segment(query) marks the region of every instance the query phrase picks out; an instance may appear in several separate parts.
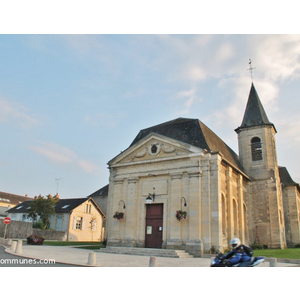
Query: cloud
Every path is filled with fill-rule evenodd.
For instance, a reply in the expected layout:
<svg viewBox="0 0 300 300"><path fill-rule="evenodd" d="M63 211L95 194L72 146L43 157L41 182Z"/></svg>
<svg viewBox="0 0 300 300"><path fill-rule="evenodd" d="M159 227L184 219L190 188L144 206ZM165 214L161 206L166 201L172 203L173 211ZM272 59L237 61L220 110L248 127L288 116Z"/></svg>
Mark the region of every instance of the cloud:
<svg viewBox="0 0 300 300"><path fill-rule="evenodd" d="M86 160L82 159L81 159L71 150L66 147L59 145L55 143L44 142L40 144L42 145L30 146L29 147L30 149L39 154L45 157L54 163L70 165L74 165L78 167L87 173L92 173L98 171L98 167L92 163Z"/></svg>
<svg viewBox="0 0 300 300"><path fill-rule="evenodd" d="M185 72L184 73L186 78L191 81L204 81L202 80L206 79L206 74L205 70L198 66L188 66Z"/></svg>
<svg viewBox="0 0 300 300"><path fill-rule="evenodd" d="M269 79L274 81L292 79L299 77L300 73L300 53L300 35L264 35L262 36L256 36L252 39L257 47L257 54L255 60L260 72L264 72L264 76L265 76Z"/></svg>
<svg viewBox="0 0 300 300"><path fill-rule="evenodd" d="M0 108L1 106L0 115L0 122L13 124L17 124L17 125L22 127L23 128L30 128L38 123L37 118L33 115L29 113L27 108L20 104L12 101L8 101L3 99L0 99Z"/></svg>
<svg viewBox="0 0 300 300"><path fill-rule="evenodd" d="M183 91L178 92L175 98L180 100L180 103L181 109L176 112L175 115L184 115L189 114L192 108L193 104L198 101L202 101L201 100L197 98L196 94L197 90L196 88L191 88L191 89Z"/></svg>

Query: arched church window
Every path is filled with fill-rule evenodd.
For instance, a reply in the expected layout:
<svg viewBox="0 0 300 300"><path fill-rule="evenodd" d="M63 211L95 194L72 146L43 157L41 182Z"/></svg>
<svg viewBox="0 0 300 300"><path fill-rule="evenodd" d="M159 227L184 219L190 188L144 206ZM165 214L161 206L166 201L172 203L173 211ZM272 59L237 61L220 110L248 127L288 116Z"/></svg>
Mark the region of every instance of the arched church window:
<svg viewBox="0 0 300 300"><path fill-rule="evenodd" d="M262 144L260 138L256 137L255 137L251 139L251 147L252 157L252 161L257 161L262 160Z"/></svg>

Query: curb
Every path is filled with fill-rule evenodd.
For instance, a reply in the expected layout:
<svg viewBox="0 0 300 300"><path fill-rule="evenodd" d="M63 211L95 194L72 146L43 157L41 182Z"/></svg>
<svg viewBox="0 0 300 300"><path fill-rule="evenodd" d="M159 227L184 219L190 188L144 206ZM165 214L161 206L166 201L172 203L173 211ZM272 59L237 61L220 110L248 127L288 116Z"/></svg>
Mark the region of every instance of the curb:
<svg viewBox="0 0 300 300"><path fill-rule="evenodd" d="M42 258L39 258L31 256L29 257L30 256L25 256L21 254L17 254L13 252L8 251L7 247L8 249L9 247L2 244L0 244L0 246L2 246L4 247L4 251L9 254L11 255L20 257L30 259L35 259L39 260ZM55 264L58 263L60 264L71 265L83 267L99 267L97 266L85 264L81 264L71 263L56 261L55 259Z"/></svg>

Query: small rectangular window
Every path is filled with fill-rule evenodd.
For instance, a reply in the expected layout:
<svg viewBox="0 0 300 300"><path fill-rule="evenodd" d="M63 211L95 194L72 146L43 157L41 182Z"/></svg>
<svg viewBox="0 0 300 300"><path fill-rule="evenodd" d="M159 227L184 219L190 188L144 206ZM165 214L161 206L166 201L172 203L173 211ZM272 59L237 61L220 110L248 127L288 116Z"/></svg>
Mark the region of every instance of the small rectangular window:
<svg viewBox="0 0 300 300"><path fill-rule="evenodd" d="M82 217L77 217L76 222L76 229L82 230Z"/></svg>
<svg viewBox="0 0 300 300"><path fill-rule="evenodd" d="M86 214L87 213L91 213L91 205L90 204L86 204L85 209Z"/></svg>

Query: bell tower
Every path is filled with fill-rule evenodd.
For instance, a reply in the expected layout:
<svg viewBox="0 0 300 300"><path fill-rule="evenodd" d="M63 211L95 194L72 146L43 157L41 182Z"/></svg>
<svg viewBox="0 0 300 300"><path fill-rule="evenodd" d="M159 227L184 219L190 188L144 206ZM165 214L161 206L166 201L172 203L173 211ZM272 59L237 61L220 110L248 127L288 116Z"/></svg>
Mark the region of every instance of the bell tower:
<svg viewBox="0 0 300 300"><path fill-rule="evenodd" d="M251 179L249 186L249 200L247 206L247 211L250 231L249 234L251 243L258 243L271 248L285 248L286 244L281 185L277 160L275 141L276 128L269 120L264 109L253 83L252 83L243 119L241 125L235 130L238 135L239 158L245 172Z"/></svg>

